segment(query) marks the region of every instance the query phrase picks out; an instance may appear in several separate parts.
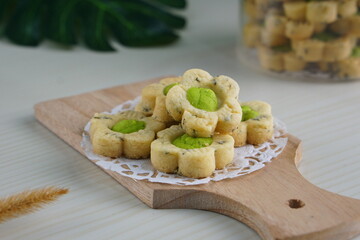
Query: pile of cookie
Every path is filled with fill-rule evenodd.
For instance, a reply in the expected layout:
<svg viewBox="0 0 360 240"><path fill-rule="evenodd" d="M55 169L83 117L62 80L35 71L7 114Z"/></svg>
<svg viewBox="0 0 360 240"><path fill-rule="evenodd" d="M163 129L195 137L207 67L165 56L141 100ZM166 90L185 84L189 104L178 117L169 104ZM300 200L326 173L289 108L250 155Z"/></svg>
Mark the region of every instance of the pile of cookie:
<svg viewBox="0 0 360 240"><path fill-rule="evenodd" d="M211 176L215 169L222 169L233 161L234 153L234 148L249 144L257 145L265 142L272 138L273 132L273 119L270 105L261 101L244 102L240 103L238 99L240 88L236 81L224 75L214 77L204 70L198 69L190 69L180 77L166 78L157 83L151 84L142 89L142 95L141 102L136 106L135 111L127 111L112 115L101 113L95 114L91 120L90 137L94 153L113 158L124 156L131 159L150 158L153 167L159 171L167 173L176 173L183 176L194 178L202 178Z"/></svg>
<svg viewBox="0 0 360 240"><path fill-rule="evenodd" d="M260 64L263 68L274 71L284 71L295 72L305 70L324 72L342 79L353 79L360 78L360 0L244 0L244 10L247 20L243 30L243 42L246 47L258 49L258 55Z"/></svg>

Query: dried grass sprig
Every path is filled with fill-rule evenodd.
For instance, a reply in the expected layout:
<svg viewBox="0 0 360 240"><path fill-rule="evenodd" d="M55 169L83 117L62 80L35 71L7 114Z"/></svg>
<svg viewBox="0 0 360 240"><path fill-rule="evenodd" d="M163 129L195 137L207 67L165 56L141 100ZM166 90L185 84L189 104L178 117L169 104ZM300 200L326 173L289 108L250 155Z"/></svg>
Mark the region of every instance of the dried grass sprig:
<svg viewBox="0 0 360 240"><path fill-rule="evenodd" d="M68 193L68 189L63 188L51 187L48 187L39 189L29 190L1 199L0 200L0 223L18 217L22 215L31 213L43 207L44 205L52 202L62 195Z"/></svg>

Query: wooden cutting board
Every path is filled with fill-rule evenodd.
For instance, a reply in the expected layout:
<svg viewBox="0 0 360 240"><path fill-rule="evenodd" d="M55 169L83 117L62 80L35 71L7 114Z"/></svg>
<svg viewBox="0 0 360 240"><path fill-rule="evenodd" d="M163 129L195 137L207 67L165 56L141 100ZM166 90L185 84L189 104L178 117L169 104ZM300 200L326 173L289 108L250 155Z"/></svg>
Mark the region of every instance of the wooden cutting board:
<svg viewBox="0 0 360 240"><path fill-rule="evenodd" d="M360 200L344 197L321 189L313 185L304 179L295 167L301 158L301 141L290 134L287 146L281 154L264 168L253 173L233 179L194 186L180 186L155 183L150 183L146 181L137 181L108 170L103 170L110 175L151 208L176 208L199 209L220 213L234 218L246 224L255 230L264 239L349 239L360 234ZM143 82L120 86L74 96L43 102L35 105L35 115L40 122L80 153L84 154L80 144L84 127L94 113L107 111L127 100L133 99L140 94L143 87L160 79L154 79Z"/></svg>

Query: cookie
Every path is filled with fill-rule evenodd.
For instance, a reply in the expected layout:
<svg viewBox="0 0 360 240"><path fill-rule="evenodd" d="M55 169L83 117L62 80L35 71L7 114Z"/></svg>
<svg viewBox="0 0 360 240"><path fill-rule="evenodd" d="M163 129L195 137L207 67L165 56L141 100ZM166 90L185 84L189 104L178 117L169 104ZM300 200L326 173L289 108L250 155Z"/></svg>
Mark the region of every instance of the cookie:
<svg viewBox="0 0 360 240"><path fill-rule="evenodd" d="M168 113L166 109L165 102L166 95L170 88L175 85L182 80L180 77L171 77L169 78L165 78L161 80L157 83L151 84L143 88L141 102L136 106L135 110L141 112L147 116L151 116L155 119L162 122L167 123L173 122L174 120Z"/></svg>
<svg viewBox="0 0 360 240"><path fill-rule="evenodd" d="M292 47L293 47L295 54L307 62L317 62L322 60L325 44L324 42L316 39L304 39L306 40L294 41L293 42Z"/></svg>
<svg viewBox="0 0 360 240"><path fill-rule="evenodd" d="M338 77L346 79L356 79L360 78L360 58L350 57L352 58L345 59L341 61L337 62L336 66L337 70L337 73Z"/></svg>
<svg viewBox="0 0 360 240"><path fill-rule="evenodd" d="M360 47L355 47L353 50L351 57L340 61L339 61L333 65L335 65L335 70L337 73L338 77L346 79L353 79L360 78Z"/></svg>
<svg viewBox="0 0 360 240"><path fill-rule="evenodd" d="M276 35L285 35L285 28L287 20L286 17L279 15L270 13L266 15L264 22L264 27L266 32Z"/></svg>
<svg viewBox="0 0 360 240"><path fill-rule="evenodd" d="M284 57L284 69L285 71L294 72L301 71L305 69L307 62L305 61L294 53L292 50L291 52L284 54L283 59Z"/></svg>
<svg viewBox="0 0 360 240"><path fill-rule="evenodd" d="M271 139L273 135L273 118L271 112L271 107L268 103L260 101L241 102L241 104L243 111L243 119L239 124L237 129L230 134L234 139L234 146L237 147L247 144L245 143L256 145L261 144Z"/></svg>
<svg viewBox="0 0 360 240"><path fill-rule="evenodd" d="M358 10L357 7L357 0L339 0L337 1L338 7L338 15L343 18L345 18L356 14Z"/></svg>
<svg viewBox="0 0 360 240"><path fill-rule="evenodd" d="M221 75L213 78L208 72L198 69L190 69L184 73L182 81L170 90L166 98L166 108L171 116L177 121L180 121L183 128L188 135L194 137L211 137L216 132L224 134L231 132L235 127L236 123L241 119L241 107L237 100L240 88L234 80L226 76Z"/></svg>
<svg viewBox="0 0 360 240"><path fill-rule="evenodd" d="M151 147L151 162L154 168L161 172L170 173L177 173L184 176L192 178L203 178L211 176L211 175L215 169L223 169L225 166L233 161L234 153L234 139L229 135L222 135L216 134L210 138L206 138L196 139L184 134L185 132L180 125L174 125L158 133L158 139L152 142Z"/></svg>
<svg viewBox="0 0 360 240"><path fill-rule="evenodd" d="M314 25L313 23L305 22L292 21L288 21L286 24L286 28L285 33L286 37L287 37L293 40L301 40L310 38L314 32Z"/></svg>
<svg viewBox="0 0 360 240"><path fill-rule="evenodd" d="M271 47L283 45L289 42L289 39L284 35L286 34L279 34L267 31L265 28L262 28L261 31L261 43L266 46Z"/></svg>
<svg viewBox="0 0 360 240"><path fill-rule="evenodd" d="M291 20L296 21L304 21L306 20L307 2L305 1L288 1L283 3L283 5L286 17Z"/></svg>
<svg viewBox="0 0 360 240"><path fill-rule="evenodd" d="M271 48L264 46L259 46L258 49L258 54L260 65L265 69L279 72L284 70L284 53L276 51L275 51Z"/></svg>
<svg viewBox="0 0 360 240"><path fill-rule="evenodd" d="M332 62L346 59L350 56L355 43L354 38L349 36L344 36L346 37L340 37L336 39L332 40L329 41L325 43L323 56L322 61L328 62Z"/></svg>
<svg viewBox="0 0 360 240"><path fill-rule="evenodd" d="M247 16L250 20L256 20L258 17L258 13L255 0L244 0L244 10Z"/></svg>
<svg viewBox="0 0 360 240"><path fill-rule="evenodd" d="M108 157L112 157L114 158L122 156L134 159L149 157L150 151L150 144L155 138L157 132L165 128L165 124L146 116L140 112L130 111L126 111L113 115L100 113L96 113L91 120L90 137L94 153Z"/></svg>
<svg viewBox="0 0 360 240"><path fill-rule="evenodd" d="M350 34L354 36L359 38L360 36L360 15L355 15L351 17L350 18L349 22L350 20L351 29Z"/></svg>
<svg viewBox="0 0 360 240"><path fill-rule="evenodd" d="M311 1L307 3L307 7L306 16L307 21L315 23L329 23L333 22L337 19L338 9L338 5L336 1Z"/></svg>
<svg viewBox="0 0 360 240"><path fill-rule="evenodd" d="M261 26L255 23L246 23L243 29L243 41L245 45L246 46L252 48L253 48L260 44L261 38Z"/></svg>

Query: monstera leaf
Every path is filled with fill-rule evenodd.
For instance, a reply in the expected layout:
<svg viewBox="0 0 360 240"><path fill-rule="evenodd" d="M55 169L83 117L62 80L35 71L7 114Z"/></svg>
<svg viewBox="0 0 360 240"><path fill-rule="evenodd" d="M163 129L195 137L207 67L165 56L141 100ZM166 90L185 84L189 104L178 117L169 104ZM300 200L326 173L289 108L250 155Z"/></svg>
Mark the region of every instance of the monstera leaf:
<svg viewBox="0 0 360 240"><path fill-rule="evenodd" d="M171 9L183 9L186 5L186 0L0 0L0 29L2 29L2 34L12 42L16 44L28 46L36 46L46 39L68 46L74 45L81 41L91 49L101 51L113 51L114 49L110 42L112 37L117 40L123 45L137 47L163 45L171 43L177 40L178 36L175 30L185 27L185 19L170 12Z"/></svg>

